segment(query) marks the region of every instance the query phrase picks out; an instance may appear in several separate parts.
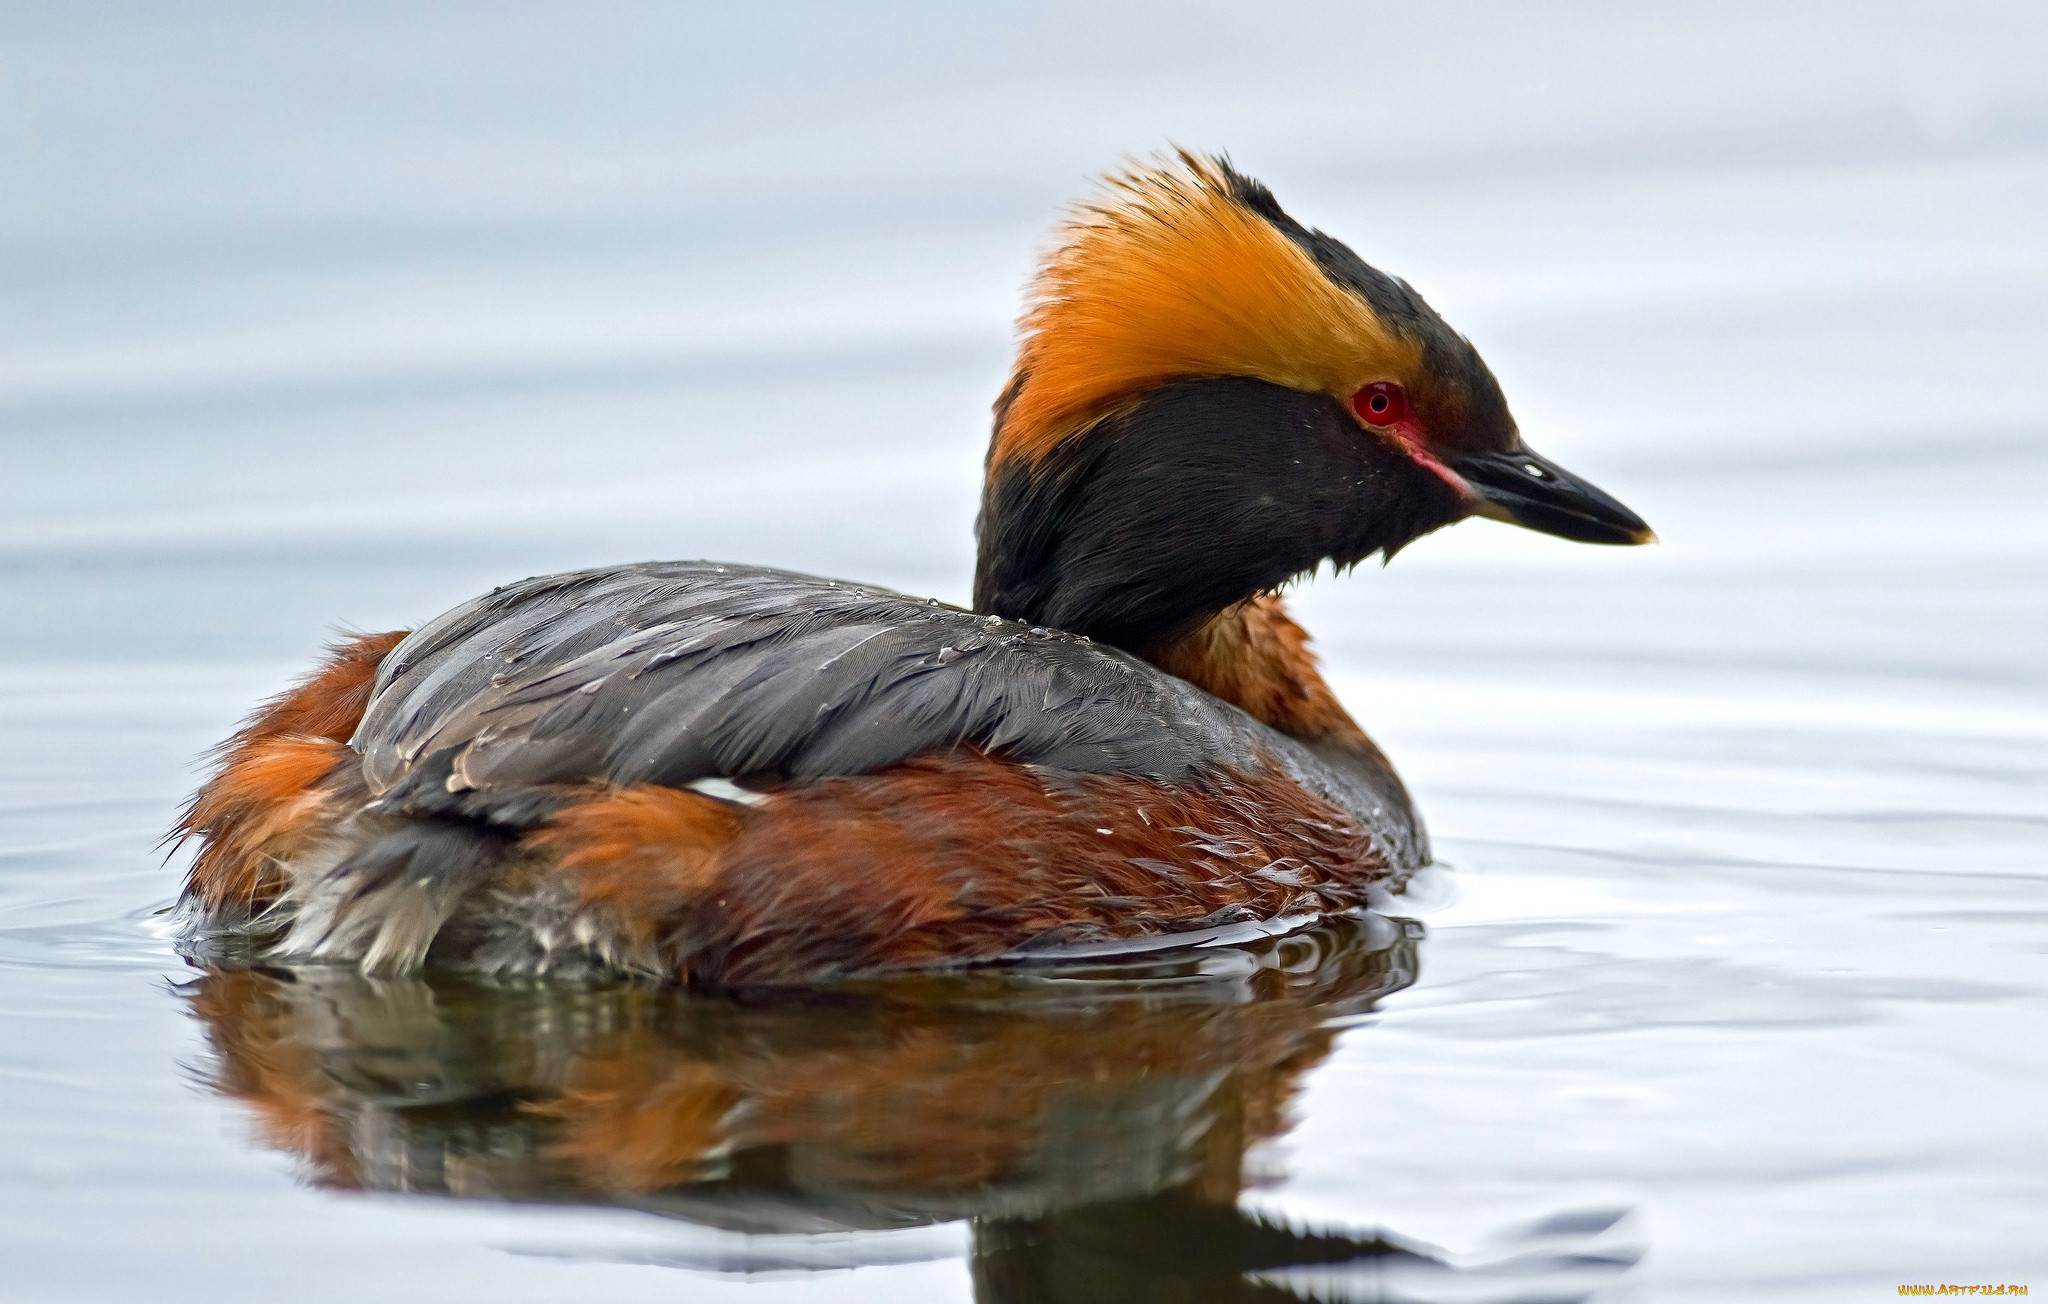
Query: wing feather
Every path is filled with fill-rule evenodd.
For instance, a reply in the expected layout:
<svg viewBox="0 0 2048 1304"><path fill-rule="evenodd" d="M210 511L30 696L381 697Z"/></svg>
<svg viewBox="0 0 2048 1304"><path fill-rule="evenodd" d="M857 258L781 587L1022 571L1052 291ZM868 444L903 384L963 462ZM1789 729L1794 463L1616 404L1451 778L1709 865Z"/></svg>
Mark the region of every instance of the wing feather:
<svg viewBox="0 0 2048 1304"><path fill-rule="evenodd" d="M684 784L708 778L807 778L868 773L916 755L970 743L1019 762L1078 773L1138 775L1178 784L1217 768L1279 765L1312 790L1353 809L1377 807L1380 794L1240 711L1120 651L1084 639L873 588L763 568L673 561L533 578L489 593L422 626L387 657L355 740L372 793L425 784L454 794L583 782Z"/></svg>

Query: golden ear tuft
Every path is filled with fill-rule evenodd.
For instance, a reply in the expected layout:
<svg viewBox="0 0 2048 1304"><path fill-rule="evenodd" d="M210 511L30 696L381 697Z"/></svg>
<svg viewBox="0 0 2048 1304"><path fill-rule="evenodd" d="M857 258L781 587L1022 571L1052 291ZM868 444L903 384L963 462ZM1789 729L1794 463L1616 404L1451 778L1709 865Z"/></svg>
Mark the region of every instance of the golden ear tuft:
<svg viewBox="0 0 2048 1304"><path fill-rule="evenodd" d="M1185 152L1106 177L1097 195L1074 207L1028 291L1019 357L1001 411L991 465L1019 457L1032 461L1147 389L1176 378L1242 376L1342 398L1373 379L1404 380L1420 363L1420 347L1383 323L1362 297L1332 282L1303 248L1239 197L1239 181L1220 160Z"/></svg>

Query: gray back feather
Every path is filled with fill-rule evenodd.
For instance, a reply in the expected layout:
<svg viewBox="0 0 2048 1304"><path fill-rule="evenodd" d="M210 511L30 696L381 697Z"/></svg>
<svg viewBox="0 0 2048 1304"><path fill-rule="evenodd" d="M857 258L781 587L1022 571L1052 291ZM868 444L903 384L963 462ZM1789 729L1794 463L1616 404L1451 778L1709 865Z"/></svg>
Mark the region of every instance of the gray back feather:
<svg viewBox="0 0 2048 1304"><path fill-rule="evenodd" d="M679 785L714 777L806 778L867 773L922 753L973 743L1014 761L1081 773L1140 775L1179 784L1217 767L1257 768L1271 758L1308 787L1378 824L1383 795L1244 713L1125 653L1087 640L884 590L763 568L705 562L665 562L597 569L522 580L458 607L417 630L387 657L355 739L372 793L385 793L420 770L445 792L500 790L585 781Z"/></svg>

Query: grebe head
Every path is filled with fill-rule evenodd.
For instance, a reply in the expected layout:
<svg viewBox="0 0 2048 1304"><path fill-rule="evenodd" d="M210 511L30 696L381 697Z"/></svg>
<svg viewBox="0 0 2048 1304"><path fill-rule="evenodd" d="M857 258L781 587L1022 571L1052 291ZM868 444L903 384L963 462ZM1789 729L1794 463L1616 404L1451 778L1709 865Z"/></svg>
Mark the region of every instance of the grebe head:
<svg viewBox="0 0 2048 1304"><path fill-rule="evenodd" d="M1479 354L1406 283L1372 268L1341 242L1292 220L1267 189L1221 161L1184 152L1175 159L1121 173L1071 215L1030 290L1017 364L997 406L979 532L976 608L1086 634L1142 654L1174 641L1215 613L1327 561L1345 567L1474 514L1580 541L1634 545L1654 538L1646 524L1616 500L1525 448L1498 384Z"/></svg>

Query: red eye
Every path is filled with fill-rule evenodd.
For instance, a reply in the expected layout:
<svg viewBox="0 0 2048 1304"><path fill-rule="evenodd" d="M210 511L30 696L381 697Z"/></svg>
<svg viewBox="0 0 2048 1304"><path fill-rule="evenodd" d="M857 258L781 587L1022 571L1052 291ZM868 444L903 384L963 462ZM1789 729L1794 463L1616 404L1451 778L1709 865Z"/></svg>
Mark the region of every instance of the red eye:
<svg viewBox="0 0 2048 1304"><path fill-rule="evenodd" d="M1390 382L1377 382L1364 387L1354 394L1351 401L1355 412L1363 421L1376 426L1392 426L1404 420L1409 414L1409 405L1404 389L1398 384Z"/></svg>

